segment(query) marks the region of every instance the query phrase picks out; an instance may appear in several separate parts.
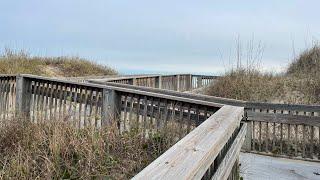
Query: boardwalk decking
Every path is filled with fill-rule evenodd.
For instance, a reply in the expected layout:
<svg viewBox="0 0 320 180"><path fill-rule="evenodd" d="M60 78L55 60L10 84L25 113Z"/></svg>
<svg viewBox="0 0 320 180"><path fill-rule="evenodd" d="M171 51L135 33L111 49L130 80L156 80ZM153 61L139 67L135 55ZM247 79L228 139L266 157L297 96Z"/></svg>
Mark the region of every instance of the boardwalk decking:
<svg viewBox="0 0 320 180"><path fill-rule="evenodd" d="M305 179L312 180L320 180L320 163L289 159L285 158L279 158L261 155L249 153L240 153L240 162L241 164L240 169L240 173L244 180L307 180Z"/></svg>

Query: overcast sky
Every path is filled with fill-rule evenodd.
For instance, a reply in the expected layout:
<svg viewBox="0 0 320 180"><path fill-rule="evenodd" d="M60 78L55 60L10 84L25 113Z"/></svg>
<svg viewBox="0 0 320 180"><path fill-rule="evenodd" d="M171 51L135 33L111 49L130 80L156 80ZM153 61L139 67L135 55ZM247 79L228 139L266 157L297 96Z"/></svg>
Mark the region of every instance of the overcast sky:
<svg viewBox="0 0 320 180"><path fill-rule="evenodd" d="M271 0L267 1L233 1L227 0L223 1L205 0L201 1L175 0L163 0L159 1L145 0L51 0L0 0L0 48L24 49L33 55L48 56L75 55L91 59L100 63L109 65L124 73L145 72L183 72L219 74L235 62L236 39L239 38L243 43L243 49L247 49L245 43L253 39L256 43L261 42L264 48L262 62L264 69L278 71L287 65L293 55L293 48L297 53L309 46L312 41L320 38L320 1Z"/></svg>

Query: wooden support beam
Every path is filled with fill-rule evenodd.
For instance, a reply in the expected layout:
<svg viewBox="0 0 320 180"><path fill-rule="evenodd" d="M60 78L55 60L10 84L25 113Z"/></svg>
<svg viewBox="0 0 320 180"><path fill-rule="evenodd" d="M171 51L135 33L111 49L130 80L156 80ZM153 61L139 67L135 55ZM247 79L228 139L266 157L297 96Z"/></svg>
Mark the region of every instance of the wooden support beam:
<svg viewBox="0 0 320 180"><path fill-rule="evenodd" d="M121 98L119 94L114 90L107 89L103 89L102 96L102 107L101 111L102 123L103 126L112 124L119 120L120 115L121 111L120 112L121 104Z"/></svg>
<svg viewBox="0 0 320 180"><path fill-rule="evenodd" d="M16 78L16 105L15 103L16 111L16 115L20 116L21 117L29 117L30 115L30 109L31 101L30 103L31 97L31 81L28 81L27 79L20 75L19 74Z"/></svg>
<svg viewBox="0 0 320 180"><path fill-rule="evenodd" d="M197 88L201 88L202 86L202 76L198 76L197 79Z"/></svg>
<svg viewBox="0 0 320 180"><path fill-rule="evenodd" d="M242 145L242 150L247 151L245 152L250 152L252 149L252 130L253 132L252 125L252 121L246 121L246 123L247 129L245 138L243 146Z"/></svg>
<svg viewBox="0 0 320 180"><path fill-rule="evenodd" d="M155 88L162 89L162 76L157 76L159 77L155 77L155 85L156 83Z"/></svg>
<svg viewBox="0 0 320 180"><path fill-rule="evenodd" d="M176 75L176 80L177 78L176 85L176 91L180 92L180 75Z"/></svg>

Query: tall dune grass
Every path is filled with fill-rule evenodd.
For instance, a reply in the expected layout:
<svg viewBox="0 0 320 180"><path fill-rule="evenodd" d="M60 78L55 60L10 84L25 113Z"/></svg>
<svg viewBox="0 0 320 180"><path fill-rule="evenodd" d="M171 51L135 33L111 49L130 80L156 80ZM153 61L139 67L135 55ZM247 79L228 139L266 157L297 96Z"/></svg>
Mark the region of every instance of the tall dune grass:
<svg viewBox="0 0 320 180"><path fill-rule="evenodd" d="M320 45L313 45L315 46L305 51L295 59L292 62L288 67L285 73L281 74L268 73L264 73L254 66L244 67L241 66L226 72L216 83L211 85L206 91L205 93L209 95L243 100L265 102L285 103L304 104L320 104Z"/></svg>

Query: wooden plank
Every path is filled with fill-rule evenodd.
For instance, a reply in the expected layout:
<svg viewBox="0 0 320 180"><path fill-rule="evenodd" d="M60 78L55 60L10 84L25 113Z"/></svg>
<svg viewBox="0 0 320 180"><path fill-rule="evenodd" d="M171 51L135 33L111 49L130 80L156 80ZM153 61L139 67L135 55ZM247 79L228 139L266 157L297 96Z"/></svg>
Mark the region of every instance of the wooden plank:
<svg viewBox="0 0 320 180"><path fill-rule="evenodd" d="M48 120L48 116L49 104L49 91L50 93L49 86L49 82L47 82L45 86L45 103L44 108L45 108L44 112L45 116L44 114L45 118L43 119Z"/></svg>
<svg viewBox="0 0 320 180"><path fill-rule="evenodd" d="M161 125L161 118L162 120L161 115L161 100L162 99L158 98L158 110L156 122L157 124L156 123L157 128L157 132L159 132Z"/></svg>
<svg viewBox="0 0 320 180"><path fill-rule="evenodd" d="M191 107L189 103L187 106L187 113L188 111L187 120L187 132L188 134L191 130Z"/></svg>
<svg viewBox="0 0 320 180"><path fill-rule="evenodd" d="M143 106L144 104L143 114L142 119L143 117L143 140L146 136L147 122L147 114L148 108L147 110L148 104L148 100L147 96L144 96Z"/></svg>
<svg viewBox="0 0 320 180"><path fill-rule="evenodd" d="M63 89L63 96L62 111L62 118L65 122L66 115L67 101L67 84L64 84Z"/></svg>
<svg viewBox="0 0 320 180"><path fill-rule="evenodd" d="M86 86L84 89L85 91L84 97L85 95L84 102L84 125L85 127L88 126L88 122L87 118L88 119L87 115L88 107L89 92L90 92L88 88ZM103 125L107 125L108 124L107 120L107 116L106 113L105 108L107 108L105 104L103 102L102 104L102 123ZM106 98L103 93L103 99Z"/></svg>
<svg viewBox="0 0 320 180"><path fill-rule="evenodd" d="M230 175L236 161L238 159L241 147L244 142L247 126L246 125L248 124L244 123L241 128L239 132L231 146L227 152L224 158L220 164L216 172L212 178L212 180L226 180L229 176Z"/></svg>
<svg viewBox="0 0 320 180"><path fill-rule="evenodd" d="M4 113L4 109L3 107L5 103L4 98L4 86L5 82L4 84L5 80L3 79L1 79L0 84L0 118L2 117L2 113Z"/></svg>
<svg viewBox="0 0 320 180"><path fill-rule="evenodd" d="M152 134L152 130L156 129L154 125L155 124L154 119L154 100L151 96L150 100L151 102L151 107L149 120L148 124L149 138Z"/></svg>
<svg viewBox="0 0 320 180"><path fill-rule="evenodd" d="M128 130L127 127L127 112L128 98L128 94L124 94L124 112L123 121L123 125L124 131Z"/></svg>
<svg viewBox="0 0 320 180"><path fill-rule="evenodd" d="M283 123L280 123L280 154L283 154Z"/></svg>
<svg viewBox="0 0 320 180"><path fill-rule="evenodd" d="M85 89L82 89L81 87L80 92L80 96L79 109L78 124L79 122L78 127L81 128L82 126L82 116L83 110L82 112L84 97Z"/></svg>
<svg viewBox="0 0 320 180"><path fill-rule="evenodd" d="M213 162L214 160L239 124L244 114L244 109L240 107L224 106L199 126L187 135L143 170L132 179L200 179Z"/></svg>
<svg viewBox="0 0 320 180"><path fill-rule="evenodd" d="M277 123L290 124L307 125L316 126L320 126L320 116L306 116L302 115L282 114L275 114L269 113L251 112L247 112L248 120L255 121L259 121Z"/></svg>
<svg viewBox="0 0 320 180"><path fill-rule="evenodd" d="M96 93L94 103L93 102L94 110L94 127L97 128L98 126L98 118L99 120L98 113L99 107L98 103L100 98L100 93L96 88L95 93Z"/></svg>
<svg viewBox="0 0 320 180"><path fill-rule="evenodd" d="M140 118L140 110L141 106L140 103L141 99L139 95L137 99L136 115L136 121L134 122L136 122L134 126L138 129L139 128Z"/></svg>
<svg viewBox="0 0 320 180"><path fill-rule="evenodd" d="M179 107L179 111L180 109L178 124L179 122L179 139L183 136L184 132L184 126L185 122L183 120L184 107L182 103L180 103Z"/></svg>
<svg viewBox="0 0 320 180"><path fill-rule="evenodd" d="M133 113L134 99L133 95L131 94L129 95L130 99L130 103L129 118L129 122L130 130L132 127L132 123L133 125L132 121L133 121L132 117Z"/></svg>

